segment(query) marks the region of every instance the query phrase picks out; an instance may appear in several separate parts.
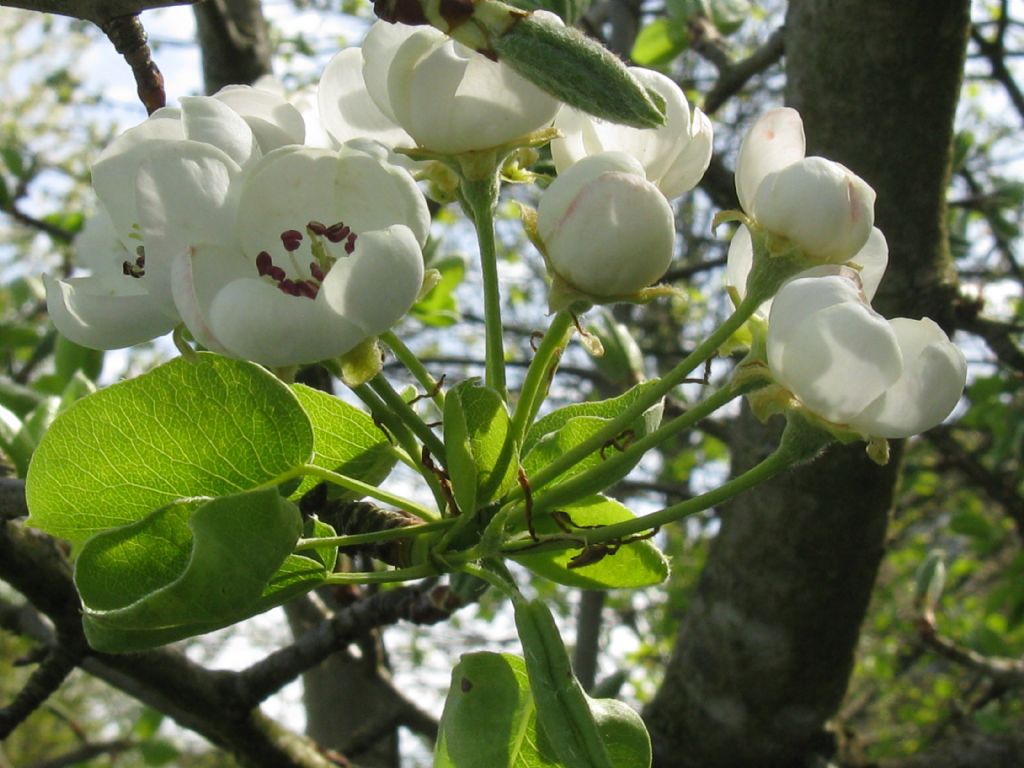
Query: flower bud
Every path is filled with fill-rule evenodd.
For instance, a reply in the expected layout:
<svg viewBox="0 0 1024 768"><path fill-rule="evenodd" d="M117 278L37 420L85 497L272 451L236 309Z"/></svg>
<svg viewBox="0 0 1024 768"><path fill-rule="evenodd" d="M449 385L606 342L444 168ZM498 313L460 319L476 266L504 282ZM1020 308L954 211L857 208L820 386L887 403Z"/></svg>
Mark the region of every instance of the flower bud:
<svg viewBox="0 0 1024 768"><path fill-rule="evenodd" d="M635 294L661 277L669 266L674 250L675 230L673 213L664 195L645 178L643 168L637 160L621 152L608 152L585 158L556 179L542 197L538 213L538 232L551 268L560 280L592 301L606 301Z"/></svg>

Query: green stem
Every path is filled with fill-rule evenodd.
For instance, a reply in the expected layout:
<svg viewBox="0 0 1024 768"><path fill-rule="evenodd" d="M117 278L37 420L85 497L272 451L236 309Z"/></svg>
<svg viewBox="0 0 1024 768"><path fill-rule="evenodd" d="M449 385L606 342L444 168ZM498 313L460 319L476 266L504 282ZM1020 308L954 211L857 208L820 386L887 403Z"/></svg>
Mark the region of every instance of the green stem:
<svg viewBox="0 0 1024 768"><path fill-rule="evenodd" d="M514 601L522 601L523 597L513 583L486 568L467 562L460 567L462 571L486 582Z"/></svg>
<svg viewBox="0 0 1024 768"><path fill-rule="evenodd" d="M549 483L590 454L597 450L629 428L641 414L668 394L681 383L700 365L713 355L717 350L754 312L762 302L762 298L748 296L725 322L720 326L689 355L627 408L591 437L577 445L530 478L531 488L535 491ZM514 489L508 496L509 501L523 497L522 489Z"/></svg>
<svg viewBox="0 0 1024 768"><path fill-rule="evenodd" d="M500 394L504 400L508 400L505 372L501 303L494 229L494 213L499 191L497 166L491 172L478 178L463 177L461 186L463 197L472 215L477 233L481 261L485 322L485 354L486 384Z"/></svg>
<svg viewBox="0 0 1024 768"><path fill-rule="evenodd" d="M408 499L355 479L312 464L306 464L298 468L301 474L310 475L325 481L342 487L364 496L370 497L412 513L425 520L431 521L438 520L437 512Z"/></svg>
<svg viewBox="0 0 1024 768"><path fill-rule="evenodd" d="M393 331L388 331L379 337L397 358L416 379L428 394L439 409L443 410L444 394L441 390L439 383L429 372L416 355L399 338Z"/></svg>
<svg viewBox="0 0 1024 768"><path fill-rule="evenodd" d="M324 583L331 585L403 582L437 575L436 569L427 563L407 568L382 571L344 573L346 572L337 572L330 574L325 578Z"/></svg>
<svg viewBox="0 0 1024 768"><path fill-rule="evenodd" d="M533 513L537 514L571 502L591 492L594 485L617 473L623 467L632 466L648 451L680 432L689 428L742 393L742 388L730 385L715 392L706 399L631 445L625 450L610 457L597 466L573 476L533 498Z"/></svg>
<svg viewBox="0 0 1024 768"><path fill-rule="evenodd" d="M436 457L443 463L445 462L445 448L441 440L416 412L389 383L383 375L378 375L369 382L370 386L392 412L398 418L411 430L430 451L432 455Z"/></svg>
<svg viewBox="0 0 1024 768"><path fill-rule="evenodd" d="M511 435L516 445L521 445L527 431L543 401L544 395L553 378L558 360L570 337L573 324L572 315L565 310L556 314L542 340L527 371L512 418Z"/></svg>
<svg viewBox="0 0 1024 768"><path fill-rule="evenodd" d="M454 521L450 518L431 522L358 534L345 535L330 537L299 539L294 549L295 552L326 547L349 547L360 546L416 536L423 534L445 529Z"/></svg>

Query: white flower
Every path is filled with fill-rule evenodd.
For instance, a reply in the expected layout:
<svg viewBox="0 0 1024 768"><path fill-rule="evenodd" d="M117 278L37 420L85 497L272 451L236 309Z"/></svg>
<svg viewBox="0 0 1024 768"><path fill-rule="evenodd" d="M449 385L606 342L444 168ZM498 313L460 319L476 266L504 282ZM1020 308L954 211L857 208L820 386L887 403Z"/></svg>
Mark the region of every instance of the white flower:
<svg viewBox="0 0 1024 768"><path fill-rule="evenodd" d="M860 251L869 237L873 226L875 193L868 184L839 163L816 157L805 158L805 141L801 118L794 109L780 108L766 113L754 124L741 144L736 171L736 187L740 203L745 212L768 232L787 238L808 256L822 263L844 263Z"/></svg>
<svg viewBox="0 0 1024 768"><path fill-rule="evenodd" d="M962 392L967 377L964 356L933 321L900 318L888 322L868 305L856 281L842 274L794 279L781 288L772 304L767 337L768 364L774 378L810 410L830 422L846 426L865 435L886 438L908 437L937 425L950 414Z"/></svg>
<svg viewBox="0 0 1024 768"><path fill-rule="evenodd" d="M65 280L46 277L48 312L63 335L85 346L104 349L126 347L165 334L181 322L170 287L170 266L174 243L163 242L163 249L146 240L145 231L163 218L166 200L153 196L153 176L170 172L184 174L188 182L199 176L203 181L194 197L176 196L169 202L194 219L195 226L223 227L224 217L234 215L226 191L230 181L275 146L303 141L304 125L300 114L279 96L268 91L232 85L212 97L183 98L181 110L164 108L117 138L100 155L92 169L93 184L101 209L76 242L76 263L91 273ZM184 164L173 160L184 152L190 160Z"/></svg>
<svg viewBox="0 0 1024 768"><path fill-rule="evenodd" d="M639 67L631 67L630 71L643 86L660 94L666 102L665 124L657 128L639 129L604 121L568 106L563 106L556 117L554 125L565 137L552 141L551 148L557 172L562 173L584 157L608 151L621 151L631 155L643 165L648 181L656 185L669 200L679 196L697 185L709 165L713 146L713 133L710 121L700 109L694 108L692 116L685 95L674 81L655 71Z"/></svg>
<svg viewBox="0 0 1024 768"><path fill-rule="evenodd" d="M882 232L877 228L872 228L871 234L863 247L848 261L849 265L858 271L862 291L868 303L873 299L887 267L888 259L888 245ZM749 230L741 224L730 242L727 258L725 278L726 284L735 288L739 298L744 298L746 294L746 284L753 262L753 246ZM760 305L755 314L766 321L773 301L769 299ZM793 279L806 276L807 272L796 274Z"/></svg>
<svg viewBox="0 0 1024 768"><path fill-rule="evenodd" d="M501 62L495 62L455 42L434 28L377 22L370 30L360 50L346 49L329 62L320 83L319 99L322 123L330 135L339 142L365 135L395 146L415 144L436 152L453 154L502 145L550 124L560 103Z"/></svg>
<svg viewBox="0 0 1024 768"><path fill-rule="evenodd" d="M196 175L183 190L179 173L154 177L155 191L170 203L163 223L146 233L155 242L174 246L172 296L184 322L198 341L214 351L276 367L313 362L342 355L364 340L388 330L410 309L423 283L422 247L430 228L425 200L408 173L386 162L387 150L379 145L376 152L366 145L346 146L339 151L286 146L265 156L238 182L239 190L222 190L226 200L237 194L237 220L218 229L195 225L188 212L171 200L182 193L200 195L205 179ZM194 159L183 155L175 161L184 166Z"/></svg>
<svg viewBox="0 0 1024 768"><path fill-rule="evenodd" d="M609 152L584 158L558 177L544 193L539 204L537 225L550 265L559 278L572 288L595 299L610 299L633 294L660 278L669 266L674 250L675 229L672 211L664 195L645 178L643 167L632 156L619 152Z"/></svg>

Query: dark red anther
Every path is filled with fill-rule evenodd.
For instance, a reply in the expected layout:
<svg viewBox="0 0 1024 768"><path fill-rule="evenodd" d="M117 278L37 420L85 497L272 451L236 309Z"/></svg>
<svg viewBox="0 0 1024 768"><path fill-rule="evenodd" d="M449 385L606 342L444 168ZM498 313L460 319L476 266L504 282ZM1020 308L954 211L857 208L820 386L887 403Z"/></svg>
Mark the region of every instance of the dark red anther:
<svg viewBox="0 0 1024 768"><path fill-rule="evenodd" d="M123 274L126 276L133 276L133 271L132 266L129 261L125 260L123 263L122 268Z"/></svg>
<svg viewBox="0 0 1024 768"><path fill-rule="evenodd" d="M323 281L325 277L325 274L317 262L315 261L310 263L310 271L313 278L318 281Z"/></svg>
<svg viewBox="0 0 1024 768"><path fill-rule="evenodd" d="M303 238L302 234L296 230L289 230L281 233L281 239L284 246L287 251L291 252L298 249Z"/></svg>
<svg viewBox="0 0 1024 768"><path fill-rule="evenodd" d="M304 296L311 299L315 299L318 293L319 286L311 281L300 281L295 284L298 289L298 295Z"/></svg>
<svg viewBox="0 0 1024 768"><path fill-rule="evenodd" d="M301 295L299 284L287 278L280 281L279 286L280 290L288 295L297 296Z"/></svg>
<svg viewBox="0 0 1024 768"><path fill-rule="evenodd" d="M276 266L271 266L268 271L268 275L275 281L280 282L286 279L286 274L283 268Z"/></svg>
<svg viewBox="0 0 1024 768"><path fill-rule="evenodd" d="M339 222L326 229L325 235L330 242L335 243L339 243L347 237L352 230L342 222Z"/></svg>
<svg viewBox="0 0 1024 768"><path fill-rule="evenodd" d="M344 248L347 254L351 255L354 252L357 236L354 232L348 235Z"/></svg>
<svg viewBox="0 0 1024 768"><path fill-rule="evenodd" d="M267 251L261 251L256 258L256 263L257 271L259 276L266 276L271 274L271 270L274 269L271 257Z"/></svg>
<svg viewBox="0 0 1024 768"><path fill-rule="evenodd" d="M316 220L312 220L307 225L307 230L313 234L322 236L326 233L327 229L326 225Z"/></svg>

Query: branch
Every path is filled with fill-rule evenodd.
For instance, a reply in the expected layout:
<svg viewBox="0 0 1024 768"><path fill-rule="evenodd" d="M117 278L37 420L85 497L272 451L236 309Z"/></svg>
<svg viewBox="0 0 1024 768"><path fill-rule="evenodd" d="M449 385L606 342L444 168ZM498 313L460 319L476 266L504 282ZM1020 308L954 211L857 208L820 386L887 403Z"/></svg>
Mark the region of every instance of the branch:
<svg viewBox="0 0 1024 768"><path fill-rule="evenodd" d="M349 643L373 629L397 623L402 620L423 625L436 623L447 618L459 605L453 602L454 595L447 588L428 582L378 593L338 612L297 638L293 644L277 651L234 676L229 682L233 691L233 695L242 706L254 706Z"/></svg>
<svg viewBox="0 0 1024 768"><path fill-rule="evenodd" d="M986 656L959 644L950 638L940 635L932 617L922 616L916 622L921 640L926 646L952 662L988 676L999 686L1009 689L1024 687L1024 659L1015 659Z"/></svg>
<svg viewBox="0 0 1024 768"><path fill-rule="evenodd" d="M84 639L70 638L52 647L10 705L0 709L0 741L6 738L59 688L67 677L78 665L85 653Z"/></svg>
<svg viewBox="0 0 1024 768"><path fill-rule="evenodd" d="M69 768L84 764L93 758L103 755L115 756L130 749L137 748L138 744L129 740L118 739L109 741L89 743L58 756L33 765L28 768Z"/></svg>
<svg viewBox="0 0 1024 768"><path fill-rule="evenodd" d="M969 333L979 336L996 356L1000 362L1020 374L1024 374L1024 352L1014 339L1024 331L1018 324L1004 322L979 315L977 304L969 301L958 304L957 327Z"/></svg>
<svg viewBox="0 0 1024 768"><path fill-rule="evenodd" d="M1001 733L987 733L976 731L958 734L937 744L933 748L905 758L886 759L876 763L870 763L871 768L968 768L977 766L987 768L1015 768L1024 762L1024 728L1012 729Z"/></svg>
<svg viewBox="0 0 1024 768"><path fill-rule="evenodd" d="M1004 56L1003 35L1005 31L1005 14L1000 20L995 37L990 40L985 38L975 26L971 28L971 38L990 65L990 74L991 78L1002 85L1022 120L1024 120L1024 94L1006 65Z"/></svg>
<svg viewBox="0 0 1024 768"><path fill-rule="evenodd" d="M716 111L730 98L741 90L751 78L763 72L782 58L784 51L784 29L780 28L773 32L766 42L746 58L736 62L728 60L721 65L716 64L720 75L705 97L702 109L709 115Z"/></svg>
<svg viewBox="0 0 1024 768"><path fill-rule="evenodd" d="M0 0L0 6L6 6L39 12L66 16L89 21L99 26L117 17L137 15L145 10L178 5L191 5L201 0Z"/></svg>

